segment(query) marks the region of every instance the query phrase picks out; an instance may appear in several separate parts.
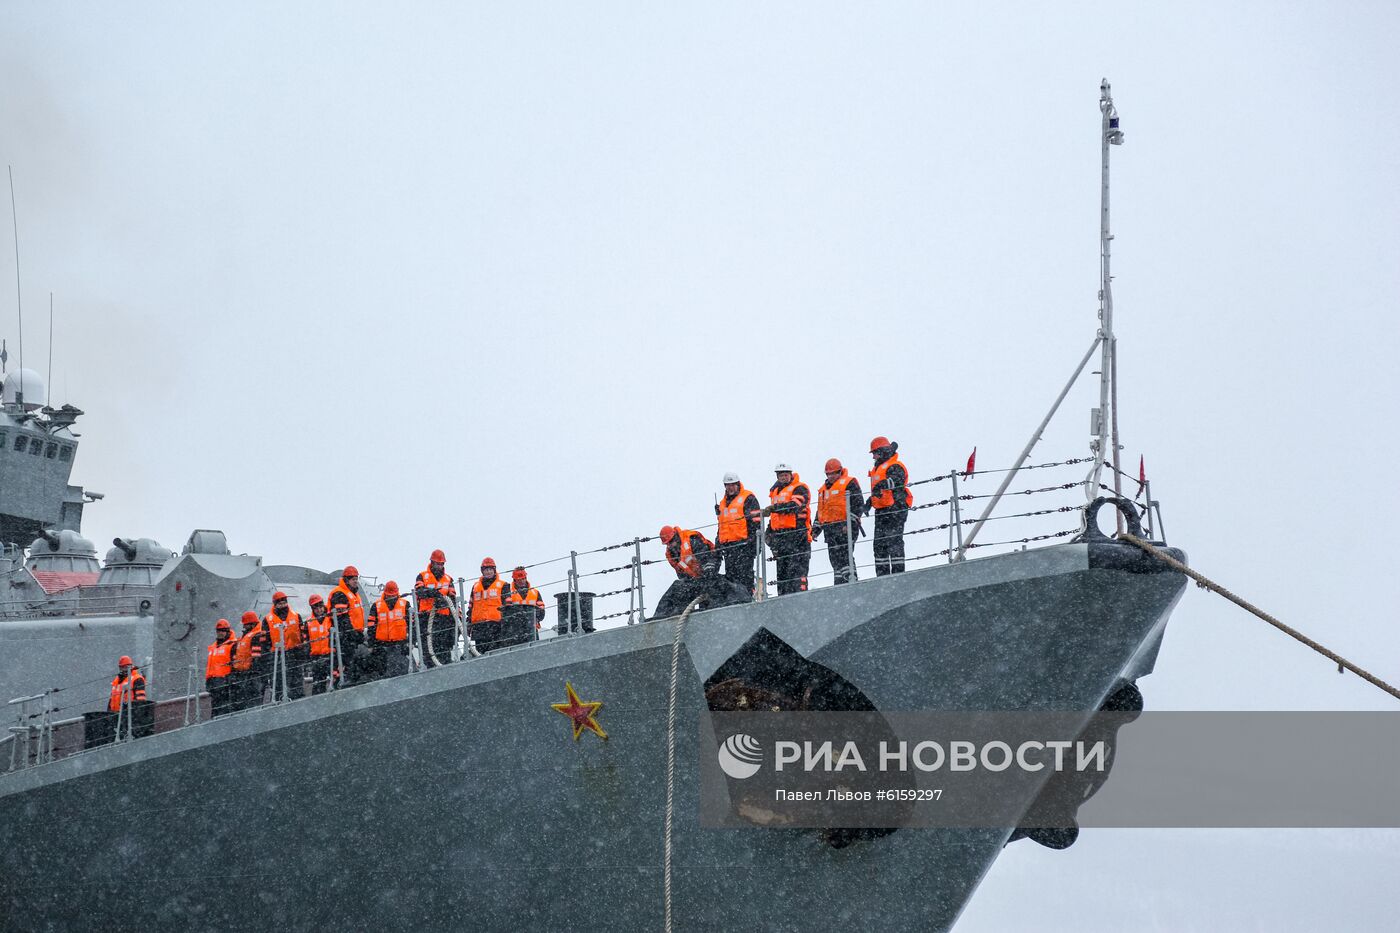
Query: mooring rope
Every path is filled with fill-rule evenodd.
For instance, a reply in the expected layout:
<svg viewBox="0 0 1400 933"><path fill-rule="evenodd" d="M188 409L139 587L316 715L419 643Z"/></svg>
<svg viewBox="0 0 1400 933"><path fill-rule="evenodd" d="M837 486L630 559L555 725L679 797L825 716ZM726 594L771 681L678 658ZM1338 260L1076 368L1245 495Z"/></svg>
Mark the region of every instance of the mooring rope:
<svg viewBox="0 0 1400 933"><path fill-rule="evenodd" d="M1349 670L1365 680L1400 700L1400 690L1344 658L1194 570L1148 542L1126 533L1118 534L1118 538L1134 545L1186 575L1203 587L1217 593L1337 664L1339 670Z"/></svg>
<svg viewBox="0 0 1400 933"><path fill-rule="evenodd" d="M689 615L702 599L698 597L691 601L677 619L672 646L668 719L667 772L663 870L664 880L664 930L668 933L672 932L672 837L674 798L675 756L675 728L678 686L679 656L683 630Z"/></svg>

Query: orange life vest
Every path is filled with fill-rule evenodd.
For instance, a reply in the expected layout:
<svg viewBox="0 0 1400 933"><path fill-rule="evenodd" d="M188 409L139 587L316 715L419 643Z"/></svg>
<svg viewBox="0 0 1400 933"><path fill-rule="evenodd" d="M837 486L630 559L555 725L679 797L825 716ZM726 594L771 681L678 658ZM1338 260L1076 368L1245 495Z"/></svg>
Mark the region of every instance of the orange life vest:
<svg viewBox="0 0 1400 933"><path fill-rule="evenodd" d="M848 509L848 498L847 493L851 478L845 469L833 483L821 485L818 491L818 501L817 520L818 524L839 523L846 521Z"/></svg>
<svg viewBox="0 0 1400 933"><path fill-rule="evenodd" d="M508 601L512 604L529 604L541 610L547 608L537 589L531 585L524 594L513 588ZM540 623L536 620L535 625L536 629L540 629Z"/></svg>
<svg viewBox="0 0 1400 933"><path fill-rule="evenodd" d="M509 597L510 604L529 604L534 605L538 608L546 608L544 603L537 589L532 586L523 594L517 590L513 590Z"/></svg>
<svg viewBox="0 0 1400 933"><path fill-rule="evenodd" d="M717 541L722 544L745 540L748 536L748 522L744 510L744 505L753 493L743 486L733 498L727 498L721 502L717 532Z"/></svg>
<svg viewBox="0 0 1400 933"><path fill-rule="evenodd" d="M407 622L408 600L400 596L391 609L383 597L377 601L374 608L376 618L375 639L380 642L402 642L407 640Z"/></svg>
<svg viewBox="0 0 1400 933"><path fill-rule="evenodd" d="M913 496L907 487L909 476L907 469L895 454L869 472L872 488L879 483L884 481L890 468L896 464L905 468L905 481L906 485L903 491L906 500L901 507L907 508L913 504ZM885 489L876 494L872 494L871 507L878 510L888 509L896 505L893 490Z"/></svg>
<svg viewBox="0 0 1400 933"><path fill-rule="evenodd" d="M254 663L262 654L262 647L256 637L260 634L262 623L259 624L248 630L237 639L237 645L234 652L233 669L242 672L250 671L253 667Z"/></svg>
<svg viewBox="0 0 1400 933"><path fill-rule="evenodd" d="M700 578L702 571L700 562L694 554L691 539L692 535L700 537L706 544L713 548L712 542L697 531L676 529L676 534L681 540L679 555L672 555L669 545L666 552L667 558L673 568L682 573L693 578Z"/></svg>
<svg viewBox="0 0 1400 933"><path fill-rule="evenodd" d="M357 590L353 592L346 586L343 577L338 584L332 589L331 594L338 592L344 594L348 600L348 614L352 627L357 631L363 632L365 627L365 612L360 594ZM328 597L327 601L328 607L331 601Z"/></svg>
<svg viewBox="0 0 1400 933"><path fill-rule="evenodd" d="M480 579L472 586L471 601L470 622L499 621L501 617L501 608L503 600L504 581L498 574L490 586L484 586Z"/></svg>
<svg viewBox="0 0 1400 933"><path fill-rule="evenodd" d="M773 512L770 517L769 526L772 530L779 531L810 527L810 503L795 496L795 489L802 483L799 476L795 471L789 484L777 490L770 490L770 501L774 506L794 501L802 502L798 512Z"/></svg>
<svg viewBox="0 0 1400 933"><path fill-rule="evenodd" d="M112 682L108 709L112 712L118 712L124 703L128 705L136 701L143 701L147 699L145 686L146 682L144 676L134 666L125 678L119 674Z"/></svg>
<svg viewBox="0 0 1400 933"><path fill-rule="evenodd" d="M327 656L331 654L331 634L333 622L328 613L318 619L314 614L306 619L310 655L314 657Z"/></svg>
<svg viewBox="0 0 1400 933"><path fill-rule="evenodd" d="M229 636L221 642L216 642L208 646L208 654L206 666L206 679L223 678L229 676L232 670L233 653L237 640Z"/></svg>
<svg viewBox="0 0 1400 933"><path fill-rule="evenodd" d="M285 636L285 648L289 650L298 647L302 642L300 623L301 619L298 613L290 610L285 621L279 618L274 611L270 613L263 619L270 635L271 644L274 649L283 643Z"/></svg>
<svg viewBox="0 0 1400 933"><path fill-rule="evenodd" d="M453 578L449 575L445 575L440 579L434 576L430 568L418 574L416 586L425 587L435 589L444 597L450 600L455 599L456 595ZM418 613L427 613L433 609L437 601L431 598L418 600ZM438 615L451 617L451 609L447 606L440 606L438 610Z"/></svg>

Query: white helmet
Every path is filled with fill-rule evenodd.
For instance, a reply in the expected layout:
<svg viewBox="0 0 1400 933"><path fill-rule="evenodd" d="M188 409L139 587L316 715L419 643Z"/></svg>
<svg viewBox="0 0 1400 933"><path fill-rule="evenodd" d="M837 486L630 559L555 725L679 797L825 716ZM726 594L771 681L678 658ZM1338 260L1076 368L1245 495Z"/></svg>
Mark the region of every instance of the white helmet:
<svg viewBox="0 0 1400 933"><path fill-rule="evenodd" d="M793 472L792 467L785 462L778 462L773 470L776 472Z"/></svg>
<svg viewBox="0 0 1400 933"><path fill-rule="evenodd" d="M723 477L723 484L740 483L740 478L736 473L732 472L726 472Z"/></svg>

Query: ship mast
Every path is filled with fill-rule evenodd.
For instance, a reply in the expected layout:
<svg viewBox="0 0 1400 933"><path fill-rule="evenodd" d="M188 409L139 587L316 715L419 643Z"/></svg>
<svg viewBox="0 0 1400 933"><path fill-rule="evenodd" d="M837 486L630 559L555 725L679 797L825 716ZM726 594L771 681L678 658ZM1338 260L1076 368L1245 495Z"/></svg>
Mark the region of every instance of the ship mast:
<svg viewBox="0 0 1400 933"><path fill-rule="evenodd" d="M1099 406L1091 412L1091 450L1094 454L1094 465L1086 485L1086 497L1092 501L1098 494L1102 470L1111 450L1115 495L1121 495L1121 474L1119 470L1119 442L1117 422L1116 339L1113 329L1113 307L1111 291L1111 242L1113 238L1110 228L1110 145L1122 145L1123 136L1107 78L1101 82L1100 108L1102 115L1101 152L1101 272L1099 295L1099 331L1101 354Z"/></svg>

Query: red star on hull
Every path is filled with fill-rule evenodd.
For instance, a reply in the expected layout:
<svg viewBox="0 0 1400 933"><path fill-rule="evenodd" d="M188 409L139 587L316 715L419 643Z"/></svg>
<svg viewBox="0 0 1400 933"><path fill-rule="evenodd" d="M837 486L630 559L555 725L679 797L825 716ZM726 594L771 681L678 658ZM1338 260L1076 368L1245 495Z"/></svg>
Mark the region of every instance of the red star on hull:
<svg viewBox="0 0 1400 933"><path fill-rule="evenodd" d="M597 711L603 706L602 702L582 702L570 683L566 682L567 703L551 704L552 708L570 719L573 730L573 738L577 742L585 728L605 740L609 737L595 719Z"/></svg>

